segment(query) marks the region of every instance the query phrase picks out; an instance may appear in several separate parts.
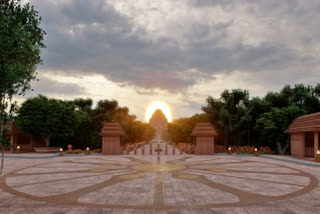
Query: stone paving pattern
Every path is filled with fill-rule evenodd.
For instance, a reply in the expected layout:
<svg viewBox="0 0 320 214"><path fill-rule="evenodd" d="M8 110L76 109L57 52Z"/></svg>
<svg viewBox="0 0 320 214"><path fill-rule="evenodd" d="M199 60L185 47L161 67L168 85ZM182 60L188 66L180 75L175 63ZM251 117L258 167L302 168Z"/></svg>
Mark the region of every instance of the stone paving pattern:
<svg viewBox="0 0 320 214"><path fill-rule="evenodd" d="M30 159L27 154L21 155L26 158L6 158L4 175L0 177L0 213L88 213L93 214L100 213L117 213L121 214L130 213L164 213L246 213L250 214L269 213L282 213L286 214L297 213L320 213L320 188L318 180L320 179L320 168L258 157L218 155L209 156L179 155L163 155L158 156L154 153L153 155L137 155L107 156L100 155L78 156L71 156Z"/></svg>

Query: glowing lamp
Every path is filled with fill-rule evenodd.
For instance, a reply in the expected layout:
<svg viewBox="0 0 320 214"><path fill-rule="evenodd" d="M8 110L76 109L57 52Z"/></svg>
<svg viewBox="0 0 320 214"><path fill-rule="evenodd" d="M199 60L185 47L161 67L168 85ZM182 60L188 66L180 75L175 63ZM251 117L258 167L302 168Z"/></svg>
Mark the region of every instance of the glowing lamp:
<svg viewBox="0 0 320 214"><path fill-rule="evenodd" d="M318 149L316 154L320 154L320 149L319 151Z"/></svg>
<svg viewBox="0 0 320 214"><path fill-rule="evenodd" d="M259 149L255 148L255 152L259 151L257 150Z"/></svg>

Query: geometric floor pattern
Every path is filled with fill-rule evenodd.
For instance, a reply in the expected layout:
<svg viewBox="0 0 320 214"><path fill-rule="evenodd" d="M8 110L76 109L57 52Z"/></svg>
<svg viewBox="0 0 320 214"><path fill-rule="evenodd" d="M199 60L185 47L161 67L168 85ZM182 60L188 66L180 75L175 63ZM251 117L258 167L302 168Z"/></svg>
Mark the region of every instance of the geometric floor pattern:
<svg viewBox="0 0 320 214"><path fill-rule="evenodd" d="M303 201L306 195L319 198L320 194L318 180L319 172L311 173L308 167L297 167L293 164L283 164L278 161L273 161L255 157L213 156L173 155L125 155L116 157L104 156L61 157L43 161L33 160L33 164L21 167L14 166L0 178L0 195L4 193L0 198L0 213L19 212L19 209L14 209L12 202L8 203L8 209L1 209L6 205L1 198L8 201L17 199L29 201L30 207L34 206L34 201L39 210L43 206L53 204L57 207L61 206L60 213L67 213L71 210L65 210L66 207L88 210L92 213L194 213L227 213L228 209L232 209L236 214L238 208L246 213L251 209L283 203L284 207L280 207L279 213L298 213L299 209L292 210L286 206L286 202L294 200ZM304 209L304 213L316 213L319 203ZM29 207L28 203L24 201L25 206ZM45 211L50 214L50 209ZM254 213L259 213L257 209ZM15 161L11 159L7 161ZM77 213L81 213L78 209Z"/></svg>

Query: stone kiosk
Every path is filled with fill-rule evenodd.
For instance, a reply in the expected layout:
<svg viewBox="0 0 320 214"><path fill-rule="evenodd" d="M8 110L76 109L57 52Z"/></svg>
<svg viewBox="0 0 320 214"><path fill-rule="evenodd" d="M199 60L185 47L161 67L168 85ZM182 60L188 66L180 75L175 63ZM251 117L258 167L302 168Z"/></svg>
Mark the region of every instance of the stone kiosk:
<svg viewBox="0 0 320 214"><path fill-rule="evenodd" d="M34 151L36 147L45 147L45 142L43 138L29 135L27 135L20 131L15 123L11 122L10 124L9 122L10 139L11 147L17 148L15 147L19 146L21 151L28 152L32 152Z"/></svg>
<svg viewBox="0 0 320 214"><path fill-rule="evenodd" d="M195 147L195 154L198 155L213 155L214 153L214 136L218 135L217 134L217 133L210 123L198 123L194 128L191 135L192 136L194 137Z"/></svg>
<svg viewBox="0 0 320 214"><path fill-rule="evenodd" d="M320 112L318 113L311 114L299 117L293 121L286 132L291 134L291 155L300 158L316 158L316 153L319 148L319 143L320 121Z"/></svg>
<svg viewBox="0 0 320 214"><path fill-rule="evenodd" d="M116 123L106 123L104 127L102 129L100 134L102 137L102 153L105 155L118 155L122 154L122 151L120 143L121 143L121 137L125 135L125 134L120 124Z"/></svg>

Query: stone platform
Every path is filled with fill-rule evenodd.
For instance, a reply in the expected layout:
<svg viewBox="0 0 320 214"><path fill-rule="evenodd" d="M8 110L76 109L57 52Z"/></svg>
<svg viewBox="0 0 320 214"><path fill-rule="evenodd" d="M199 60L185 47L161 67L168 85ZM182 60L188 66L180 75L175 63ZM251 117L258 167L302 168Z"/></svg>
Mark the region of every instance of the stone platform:
<svg viewBox="0 0 320 214"><path fill-rule="evenodd" d="M26 154L24 158L6 158L4 175L0 177L0 213L119 213L123 214L128 213L257 213L320 213L320 189L318 181L320 177L320 168L295 164L253 156L227 156L160 155L156 155L88 156L72 156L28 159Z"/></svg>

